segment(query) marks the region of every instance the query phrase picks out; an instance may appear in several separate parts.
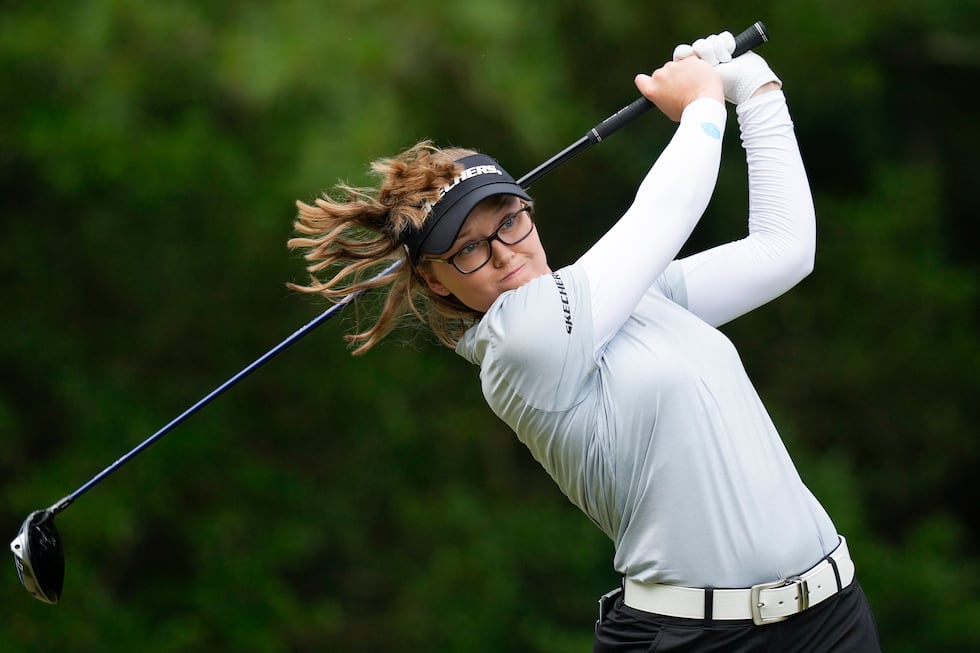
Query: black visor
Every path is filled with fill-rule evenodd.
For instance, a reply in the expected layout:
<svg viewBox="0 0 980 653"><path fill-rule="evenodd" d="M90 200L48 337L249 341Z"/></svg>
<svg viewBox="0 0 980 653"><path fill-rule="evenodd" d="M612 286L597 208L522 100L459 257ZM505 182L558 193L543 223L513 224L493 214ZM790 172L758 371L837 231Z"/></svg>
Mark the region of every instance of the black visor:
<svg viewBox="0 0 980 653"><path fill-rule="evenodd" d="M482 153L461 158L457 162L464 166L464 171L440 191L440 199L432 206L423 227L405 237L404 242L408 249L412 263L416 262L422 253L441 254L449 250L455 241L467 217L477 204L488 197L501 194L512 195L530 201L529 194L492 158Z"/></svg>

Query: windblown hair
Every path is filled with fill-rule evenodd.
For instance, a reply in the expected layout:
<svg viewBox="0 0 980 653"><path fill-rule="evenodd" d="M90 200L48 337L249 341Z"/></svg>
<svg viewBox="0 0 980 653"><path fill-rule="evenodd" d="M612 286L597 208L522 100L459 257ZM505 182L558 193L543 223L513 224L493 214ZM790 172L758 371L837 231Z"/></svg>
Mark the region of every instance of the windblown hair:
<svg viewBox="0 0 980 653"><path fill-rule="evenodd" d="M372 325L345 336L355 355L363 354L383 339L408 316L413 315L428 325L435 337L446 346L454 348L465 330L482 316L452 296L444 297L431 291L409 259L401 239L408 233L421 227L426 218L425 204L438 201L439 189L449 184L464 169L455 160L477 152L459 148L441 149L423 140L395 157L376 160L371 165L371 173L380 179L375 188L358 188L339 182L331 194L320 195L311 205L297 200L298 214L293 226L298 235L287 241L288 248L303 250L310 278L309 285L287 284L291 289L304 293L320 295L336 304L350 294L387 287L387 295ZM403 263L395 270L378 278L372 278L398 259Z"/></svg>

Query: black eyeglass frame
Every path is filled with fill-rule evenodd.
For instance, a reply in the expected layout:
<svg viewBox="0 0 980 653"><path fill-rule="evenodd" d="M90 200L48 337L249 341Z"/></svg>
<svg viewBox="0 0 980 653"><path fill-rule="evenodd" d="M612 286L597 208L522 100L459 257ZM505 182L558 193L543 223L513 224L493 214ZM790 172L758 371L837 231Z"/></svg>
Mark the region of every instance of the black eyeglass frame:
<svg viewBox="0 0 980 653"><path fill-rule="evenodd" d="M429 261L453 265L456 270L465 275L474 273L483 267L493 258L492 243L495 239L508 246L517 245L531 235L535 229L534 208L531 203L522 203L522 208L506 216L500 223L493 233L486 237L469 242L447 258L440 258L423 255L420 262ZM473 269L466 271L459 267L455 260L465 248L487 243L486 251L487 255L486 259ZM515 240L510 242L501 237L499 233L508 221L526 212L531 222L531 227L526 234Z"/></svg>

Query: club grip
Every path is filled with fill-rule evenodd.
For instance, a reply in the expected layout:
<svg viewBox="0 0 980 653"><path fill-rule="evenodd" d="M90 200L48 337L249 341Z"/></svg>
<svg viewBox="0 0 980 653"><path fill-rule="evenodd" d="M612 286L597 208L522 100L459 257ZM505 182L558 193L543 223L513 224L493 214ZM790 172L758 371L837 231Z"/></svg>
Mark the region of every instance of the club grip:
<svg viewBox="0 0 980 653"><path fill-rule="evenodd" d="M735 43L735 48L732 54L733 58L737 57L769 40L768 30L761 21L758 21L751 26L734 37Z"/></svg>
<svg viewBox="0 0 980 653"><path fill-rule="evenodd" d="M642 96L607 118L591 129L587 136L590 142L595 143L605 139L625 125L654 107L653 103L646 98ZM736 45L732 57L736 57L769 40L768 30L761 21L757 22L734 37Z"/></svg>

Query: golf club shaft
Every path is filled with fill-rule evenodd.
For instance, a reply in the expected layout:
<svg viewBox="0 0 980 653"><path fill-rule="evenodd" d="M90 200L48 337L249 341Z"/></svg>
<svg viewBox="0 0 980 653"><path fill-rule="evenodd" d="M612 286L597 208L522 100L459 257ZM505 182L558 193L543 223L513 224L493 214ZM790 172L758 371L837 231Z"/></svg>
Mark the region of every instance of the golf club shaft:
<svg viewBox="0 0 980 653"><path fill-rule="evenodd" d="M48 509L54 514L61 512L82 495L194 414L280 353L338 313L348 304L357 299L360 293L352 293L330 307L223 383L164 426L69 495L63 498ZM374 278L378 279L394 271L400 265L399 261L390 265Z"/></svg>
<svg viewBox="0 0 980 653"><path fill-rule="evenodd" d="M64 510L80 497L197 412L280 353L314 330L357 299L361 293L352 293L333 305L223 383L164 426L70 494L61 499L49 508L53 515ZM603 140L654 107L650 101L643 96L596 125L583 137L517 180L518 185L526 189L536 181L590 146ZM761 22L757 22L735 37L736 48L732 56L737 56L768 40L767 30ZM388 266L370 280L375 281L397 270L403 262L398 260Z"/></svg>
<svg viewBox="0 0 980 653"><path fill-rule="evenodd" d="M577 141L528 173L517 182L526 189L541 177L591 146L605 139L633 120L649 111L655 106L646 97L642 96L596 125ZM734 37L736 46L733 52L733 58L741 55L755 47L768 41L768 31L761 21L754 24Z"/></svg>

